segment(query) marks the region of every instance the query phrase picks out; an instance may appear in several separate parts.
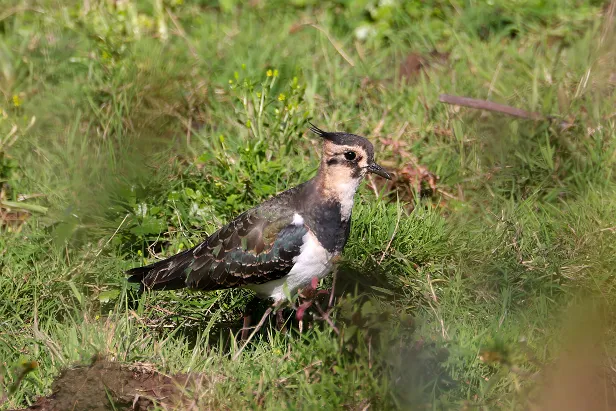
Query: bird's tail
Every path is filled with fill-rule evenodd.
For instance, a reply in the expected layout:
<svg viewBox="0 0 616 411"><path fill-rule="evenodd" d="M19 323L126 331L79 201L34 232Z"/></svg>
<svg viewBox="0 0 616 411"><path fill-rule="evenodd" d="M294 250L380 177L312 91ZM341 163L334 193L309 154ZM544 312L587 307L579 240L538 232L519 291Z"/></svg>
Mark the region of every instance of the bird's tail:
<svg viewBox="0 0 616 411"><path fill-rule="evenodd" d="M143 288L156 290L167 289L178 289L186 287L187 270L193 258L192 249L189 249L166 259L147 266L132 268L125 273L130 276L127 281L134 283L141 283Z"/></svg>

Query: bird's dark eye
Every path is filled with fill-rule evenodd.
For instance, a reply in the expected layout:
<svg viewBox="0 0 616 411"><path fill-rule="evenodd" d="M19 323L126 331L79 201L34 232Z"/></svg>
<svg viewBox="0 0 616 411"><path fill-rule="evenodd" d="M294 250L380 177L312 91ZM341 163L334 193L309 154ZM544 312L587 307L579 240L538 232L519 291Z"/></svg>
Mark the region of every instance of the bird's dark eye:
<svg viewBox="0 0 616 411"><path fill-rule="evenodd" d="M347 151L343 153L346 160L351 161L355 160L356 158L356 153L352 151Z"/></svg>

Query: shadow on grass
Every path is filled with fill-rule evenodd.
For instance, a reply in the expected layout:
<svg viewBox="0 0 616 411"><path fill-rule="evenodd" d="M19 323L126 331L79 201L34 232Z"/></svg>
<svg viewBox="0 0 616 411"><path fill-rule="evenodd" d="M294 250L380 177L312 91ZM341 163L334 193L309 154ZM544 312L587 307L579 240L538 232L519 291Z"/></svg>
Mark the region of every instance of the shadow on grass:
<svg viewBox="0 0 616 411"><path fill-rule="evenodd" d="M363 271L341 264L336 273L333 306L329 306L330 294L317 294L301 321L297 318L295 308L282 308L282 330L275 314L270 314L245 350L248 357L263 344L274 347L279 343L281 335L296 350L296 344L319 351L310 344L320 344L313 338L302 338L307 334L316 332L338 342L337 361L350 364L363 363L375 377L388 386L389 394L402 407L432 403L442 392L454 389L457 385L444 366L449 354L440 342L428 341L415 335L416 322L411 316L397 312L391 303L399 294L385 280L383 274L374 269ZM160 337L170 337L185 342L191 350L198 346L203 349L204 340L216 352L230 359L243 343L240 337L243 324L241 310L252 315L252 327L256 324L270 306L269 301L255 299L248 302L245 307L235 307L236 317L216 321L210 316L204 316L187 322L180 311L167 319L164 327L157 327L154 332L161 333ZM329 316L331 323L325 320L325 315Z"/></svg>

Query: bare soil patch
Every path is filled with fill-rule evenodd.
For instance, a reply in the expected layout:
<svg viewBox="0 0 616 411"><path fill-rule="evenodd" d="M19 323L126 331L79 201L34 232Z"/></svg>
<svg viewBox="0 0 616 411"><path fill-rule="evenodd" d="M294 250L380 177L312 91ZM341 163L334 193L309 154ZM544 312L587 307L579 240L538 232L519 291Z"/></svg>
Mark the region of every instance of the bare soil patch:
<svg viewBox="0 0 616 411"><path fill-rule="evenodd" d="M104 360L94 362L91 366L80 366L63 371L54 382L52 386L52 395L41 397L31 406L26 410L49 411L82 410L94 411L121 410L146 410L151 409L156 405L172 409L189 407L187 394L203 382L203 376L182 374L171 376L164 375L144 365L126 365Z"/></svg>

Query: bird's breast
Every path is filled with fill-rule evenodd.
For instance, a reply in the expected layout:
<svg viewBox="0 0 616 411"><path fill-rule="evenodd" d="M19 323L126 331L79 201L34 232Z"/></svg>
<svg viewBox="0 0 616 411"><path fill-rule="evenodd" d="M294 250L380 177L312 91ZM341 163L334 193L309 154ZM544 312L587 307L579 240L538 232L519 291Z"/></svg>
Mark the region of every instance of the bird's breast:
<svg viewBox="0 0 616 411"><path fill-rule="evenodd" d="M333 254L324 247L319 241L315 234L309 231L303 238L304 242L300 249L300 253L295 259L295 263L288 275L290 279L294 279L294 282L309 285L313 277L321 278L326 275L331 267L331 262Z"/></svg>
<svg viewBox="0 0 616 411"><path fill-rule="evenodd" d="M277 280L262 284L246 286L264 297L270 297L277 301L285 298L285 292L284 287L287 287L288 292L294 295L298 290L310 285L313 278L316 277L320 279L326 276L331 269L332 264L332 260L335 254L328 251L319 241L315 234L309 231L303 238L303 244L300 249L300 254L295 257L293 266L287 275Z"/></svg>

